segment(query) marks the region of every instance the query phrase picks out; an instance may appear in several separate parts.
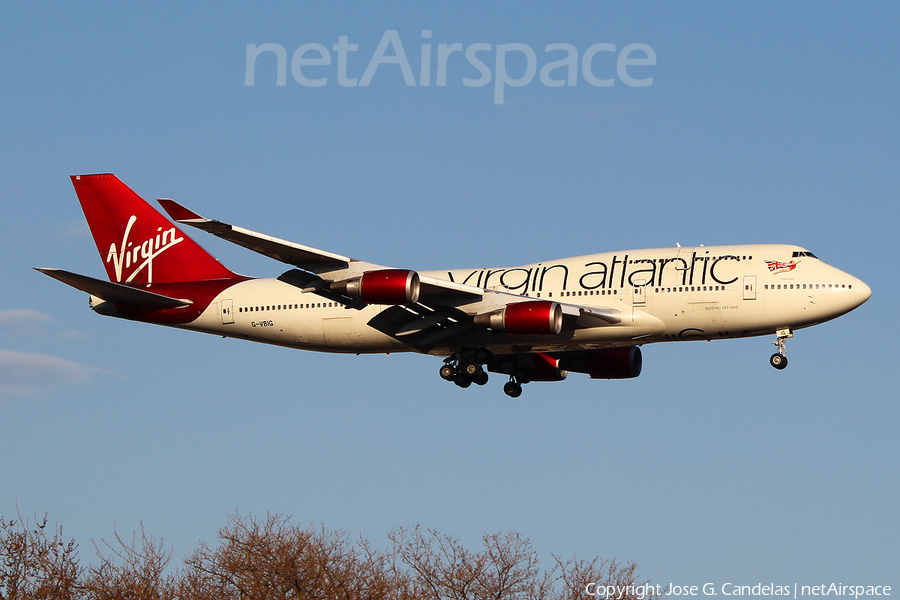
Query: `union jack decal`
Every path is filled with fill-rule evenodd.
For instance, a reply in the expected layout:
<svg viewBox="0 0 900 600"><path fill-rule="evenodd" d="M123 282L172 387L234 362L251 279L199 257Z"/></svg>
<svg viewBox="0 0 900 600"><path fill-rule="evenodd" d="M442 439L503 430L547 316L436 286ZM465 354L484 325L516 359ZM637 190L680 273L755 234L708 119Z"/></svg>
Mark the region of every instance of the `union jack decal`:
<svg viewBox="0 0 900 600"><path fill-rule="evenodd" d="M765 261L769 268L771 273L789 272L796 268L798 263L793 260L788 263L777 261L766 260Z"/></svg>

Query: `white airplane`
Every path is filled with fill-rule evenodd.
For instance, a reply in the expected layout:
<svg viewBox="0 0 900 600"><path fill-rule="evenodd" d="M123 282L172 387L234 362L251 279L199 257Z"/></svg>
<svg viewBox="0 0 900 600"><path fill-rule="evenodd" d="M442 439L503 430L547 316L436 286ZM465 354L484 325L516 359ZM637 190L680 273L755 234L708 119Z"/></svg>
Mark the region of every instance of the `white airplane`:
<svg viewBox="0 0 900 600"><path fill-rule="evenodd" d="M415 352L445 357L439 376L463 388L487 383L489 371L509 376L503 392L517 398L529 381L561 381L572 371L606 379L638 377L642 367L641 345L655 342L723 339L774 334L777 351L769 361L777 370L786 367L785 342L796 330L830 320L857 308L871 296L871 289L862 281L827 264L802 247L786 245L701 246L635 250L587 255L509 268L482 268L419 272L382 266L286 241L201 216L166 198L158 201L176 223L190 225L291 266L278 278L249 278L230 271L112 174L74 175L72 180L108 275L109 282L57 269L36 269L90 295L89 307L104 315L307 350L350 353Z"/></svg>

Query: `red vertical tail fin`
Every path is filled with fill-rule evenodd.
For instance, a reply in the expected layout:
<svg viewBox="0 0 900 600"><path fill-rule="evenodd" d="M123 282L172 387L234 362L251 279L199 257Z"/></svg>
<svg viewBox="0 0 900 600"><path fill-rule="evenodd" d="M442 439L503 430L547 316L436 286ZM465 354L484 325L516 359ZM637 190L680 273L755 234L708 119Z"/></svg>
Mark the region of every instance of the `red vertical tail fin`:
<svg viewBox="0 0 900 600"><path fill-rule="evenodd" d="M110 281L121 283L145 284L228 279L240 277L228 269L121 181L114 174L72 175L72 181Z"/></svg>

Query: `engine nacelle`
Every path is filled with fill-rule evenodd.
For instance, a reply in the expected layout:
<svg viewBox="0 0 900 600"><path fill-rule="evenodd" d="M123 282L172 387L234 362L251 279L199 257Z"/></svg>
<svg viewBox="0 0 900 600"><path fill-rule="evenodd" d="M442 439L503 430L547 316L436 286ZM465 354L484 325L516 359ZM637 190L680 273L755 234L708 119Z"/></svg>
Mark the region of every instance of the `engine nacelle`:
<svg viewBox="0 0 900 600"><path fill-rule="evenodd" d="M488 327L494 331L525 335L553 335L561 332L563 319L562 308L557 302L539 300L535 301L513 303L500 310L485 314L477 315L474 319L476 326Z"/></svg>
<svg viewBox="0 0 900 600"><path fill-rule="evenodd" d="M642 369L642 356L640 348L636 346L628 347L614 348L595 350L572 356L566 356L560 359L559 366L569 371L589 374L591 378L608 379L621 379L638 377Z"/></svg>
<svg viewBox="0 0 900 600"><path fill-rule="evenodd" d="M360 299L369 304L404 305L417 303L420 293L420 282L418 274L414 271L395 269L385 269L365 272L362 276L332 283L330 287L331 291Z"/></svg>

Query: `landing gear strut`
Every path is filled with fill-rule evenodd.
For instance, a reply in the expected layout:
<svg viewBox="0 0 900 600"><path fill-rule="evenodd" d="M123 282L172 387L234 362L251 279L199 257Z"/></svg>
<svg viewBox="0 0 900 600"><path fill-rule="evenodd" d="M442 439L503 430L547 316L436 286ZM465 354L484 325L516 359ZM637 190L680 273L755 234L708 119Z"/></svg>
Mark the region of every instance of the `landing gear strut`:
<svg viewBox="0 0 900 600"><path fill-rule="evenodd" d="M777 346L778 351L770 357L770 364L775 368L779 370L786 368L788 361L786 354L786 340L794 336L789 328L777 330L776 333L777 338L772 343Z"/></svg>

